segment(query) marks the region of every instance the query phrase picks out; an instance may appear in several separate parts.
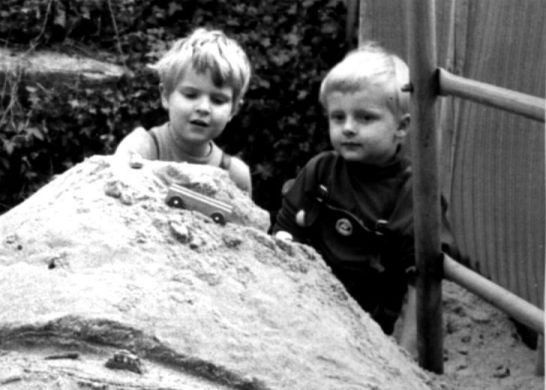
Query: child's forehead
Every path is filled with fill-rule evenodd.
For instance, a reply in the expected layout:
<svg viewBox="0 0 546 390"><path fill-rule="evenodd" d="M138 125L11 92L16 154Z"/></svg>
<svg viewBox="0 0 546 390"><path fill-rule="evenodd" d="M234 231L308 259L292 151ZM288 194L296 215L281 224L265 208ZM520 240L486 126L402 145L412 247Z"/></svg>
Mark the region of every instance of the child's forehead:
<svg viewBox="0 0 546 390"><path fill-rule="evenodd" d="M179 72L179 81L182 81L190 79L206 79L212 81L213 76L211 70L207 68L198 68L189 63Z"/></svg>
<svg viewBox="0 0 546 390"><path fill-rule="evenodd" d="M357 86L359 87L354 86L351 88L340 88L331 90L327 95L326 98L328 105L340 101L346 102L378 104L385 104L388 100L392 99L393 93L388 87L388 86L375 83L374 84L370 83L365 85Z"/></svg>
<svg viewBox="0 0 546 390"><path fill-rule="evenodd" d="M219 88L227 88L233 91L233 85L231 84L229 79L225 77L220 73L212 67L200 67L196 66L191 63L188 63L187 66L180 70L177 79L177 84L188 83L210 83Z"/></svg>

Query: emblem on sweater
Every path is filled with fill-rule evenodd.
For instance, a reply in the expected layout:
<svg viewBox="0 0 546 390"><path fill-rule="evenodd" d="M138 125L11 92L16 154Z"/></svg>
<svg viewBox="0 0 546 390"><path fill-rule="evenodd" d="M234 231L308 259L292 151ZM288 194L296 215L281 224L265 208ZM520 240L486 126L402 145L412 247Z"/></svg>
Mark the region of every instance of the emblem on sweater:
<svg viewBox="0 0 546 390"><path fill-rule="evenodd" d="M341 218L336 221L335 228L338 233L343 236L350 236L353 232L353 226L350 220L346 218Z"/></svg>

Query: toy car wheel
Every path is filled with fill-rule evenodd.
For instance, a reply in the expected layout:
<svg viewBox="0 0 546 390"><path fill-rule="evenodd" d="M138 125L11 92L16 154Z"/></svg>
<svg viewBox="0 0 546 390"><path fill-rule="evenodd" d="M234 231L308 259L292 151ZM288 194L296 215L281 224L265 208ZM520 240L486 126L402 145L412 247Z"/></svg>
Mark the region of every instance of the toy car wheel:
<svg viewBox="0 0 546 390"><path fill-rule="evenodd" d="M184 207L184 203L181 197L176 196L172 196L167 202L169 206L173 207L182 208Z"/></svg>
<svg viewBox="0 0 546 390"><path fill-rule="evenodd" d="M220 214L222 213L214 212L216 213L211 214L211 219L212 217L213 221L219 224L223 225L225 224L225 220L224 215Z"/></svg>

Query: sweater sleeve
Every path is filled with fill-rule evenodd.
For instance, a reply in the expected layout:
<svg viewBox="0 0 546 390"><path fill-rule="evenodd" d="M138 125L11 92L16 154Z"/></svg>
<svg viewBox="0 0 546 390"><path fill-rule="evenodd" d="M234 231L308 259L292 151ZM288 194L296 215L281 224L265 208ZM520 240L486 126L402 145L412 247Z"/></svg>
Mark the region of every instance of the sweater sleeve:
<svg viewBox="0 0 546 390"><path fill-rule="evenodd" d="M312 200L318 186L319 169L322 153L312 158L299 173L295 179L291 187L283 197L281 208L278 213L272 229L273 234L279 231L285 231L291 234L296 241L302 242L306 242L307 238L304 229L296 223L296 216L299 211L305 209Z"/></svg>

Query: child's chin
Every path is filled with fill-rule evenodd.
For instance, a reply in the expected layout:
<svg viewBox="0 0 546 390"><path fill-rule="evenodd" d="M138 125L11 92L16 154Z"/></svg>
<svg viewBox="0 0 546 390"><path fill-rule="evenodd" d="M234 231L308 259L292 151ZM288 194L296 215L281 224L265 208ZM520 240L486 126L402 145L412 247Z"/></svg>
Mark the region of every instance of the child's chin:
<svg viewBox="0 0 546 390"><path fill-rule="evenodd" d="M365 158L359 153L347 152L348 151L343 151L339 154L347 161L352 162L364 162Z"/></svg>

